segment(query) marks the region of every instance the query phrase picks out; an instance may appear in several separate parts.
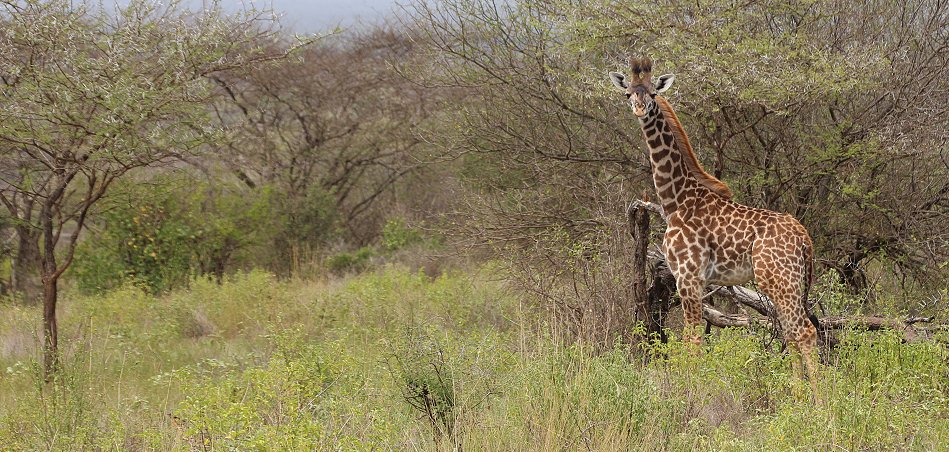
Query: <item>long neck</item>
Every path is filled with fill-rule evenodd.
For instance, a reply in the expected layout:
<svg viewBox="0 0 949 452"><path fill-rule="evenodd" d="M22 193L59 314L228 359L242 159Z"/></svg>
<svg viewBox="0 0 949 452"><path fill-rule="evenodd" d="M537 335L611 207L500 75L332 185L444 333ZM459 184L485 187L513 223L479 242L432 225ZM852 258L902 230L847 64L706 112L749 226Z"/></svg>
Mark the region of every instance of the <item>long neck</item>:
<svg viewBox="0 0 949 452"><path fill-rule="evenodd" d="M696 196L700 184L691 173L686 161L689 156L683 155L682 147L676 141L676 136L669 121L655 102L645 116L639 119L641 124L645 139L648 144L654 184L664 213L668 215L679 209L687 197Z"/></svg>

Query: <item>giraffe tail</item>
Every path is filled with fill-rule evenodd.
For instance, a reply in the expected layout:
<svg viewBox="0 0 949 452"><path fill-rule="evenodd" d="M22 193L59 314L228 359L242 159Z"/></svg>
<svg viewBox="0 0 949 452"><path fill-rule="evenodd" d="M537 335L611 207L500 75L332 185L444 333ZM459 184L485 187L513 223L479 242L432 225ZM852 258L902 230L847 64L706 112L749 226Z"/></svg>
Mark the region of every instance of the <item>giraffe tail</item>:
<svg viewBox="0 0 949 452"><path fill-rule="evenodd" d="M819 343L825 343L825 335L823 330L820 324L818 317L812 313L809 313L808 316L809 319L814 326L816 330L818 338Z"/></svg>
<svg viewBox="0 0 949 452"><path fill-rule="evenodd" d="M805 269L804 284L802 294L802 303L809 319L815 328L818 336L818 340L821 344L825 342L824 332L821 326L818 318L813 312L812 306L809 305L809 292L813 282L813 270L814 265L813 256L813 246L809 243L804 248L804 263Z"/></svg>

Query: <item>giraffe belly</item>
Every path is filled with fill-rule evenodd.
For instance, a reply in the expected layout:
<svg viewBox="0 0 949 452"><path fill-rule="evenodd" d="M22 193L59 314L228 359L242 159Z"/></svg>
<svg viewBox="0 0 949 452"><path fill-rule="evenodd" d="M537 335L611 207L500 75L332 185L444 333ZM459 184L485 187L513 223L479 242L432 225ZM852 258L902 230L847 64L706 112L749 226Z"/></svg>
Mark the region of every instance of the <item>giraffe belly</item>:
<svg viewBox="0 0 949 452"><path fill-rule="evenodd" d="M754 270L750 259L730 260L718 260L713 257L710 261L706 271L706 278L708 283L725 286L736 285L744 283L752 279L754 275Z"/></svg>

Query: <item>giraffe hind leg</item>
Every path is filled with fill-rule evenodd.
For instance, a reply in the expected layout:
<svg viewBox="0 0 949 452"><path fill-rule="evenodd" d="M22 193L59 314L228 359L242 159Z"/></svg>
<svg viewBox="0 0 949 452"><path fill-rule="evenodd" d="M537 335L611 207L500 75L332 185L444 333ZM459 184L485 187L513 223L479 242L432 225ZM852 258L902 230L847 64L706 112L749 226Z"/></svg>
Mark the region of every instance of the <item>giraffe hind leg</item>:
<svg viewBox="0 0 949 452"><path fill-rule="evenodd" d="M796 380L802 382L807 379L814 399L819 402L819 397L817 389L817 331L806 314L802 305L796 302L800 298L793 295L777 299L773 298L777 310L782 332L792 354L792 363Z"/></svg>
<svg viewBox="0 0 949 452"><path fill-rule="evenodd" d="M817 385L818 381L818 368L816 330L811 326L814 334L806 335L797 342L797 346L799 350L800 355L799 359L803 362L814 398L816 403L821 404L821 400Z"/></svg>
<svg viewBox="0 0 949 452"><path fill-rule="evenodd" d="M802 297L799 284L794 282L799 275L788 275L785 279L773 273L761 271L762 267L756 267L756 278L761 289L773 302L781 331L792 357L792 363L795 379L799 382L808 379L814 399L819 401L817 390L817 367L816 363L817 341L817 331L806 312L801 301Z"/></svg>

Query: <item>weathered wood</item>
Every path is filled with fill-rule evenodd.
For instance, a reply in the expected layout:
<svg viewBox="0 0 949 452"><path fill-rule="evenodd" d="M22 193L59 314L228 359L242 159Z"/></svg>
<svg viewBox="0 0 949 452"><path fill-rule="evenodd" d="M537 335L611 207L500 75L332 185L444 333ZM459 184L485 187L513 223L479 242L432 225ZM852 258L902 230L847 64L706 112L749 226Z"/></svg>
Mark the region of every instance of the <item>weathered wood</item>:
<svg viewBox="0 0 949 452"><path fill-rule="evenodd" d="M647 201L635 201L627 208L627 218L633 242L632 271L631 286L632 300L637 320L644 322L648 336L658 335L661 341L665 342L666 338L663 329L666 306L662 301L647 284L647 274L650 221Z"/></svg>
<svg viewBox="0 0 949 452"><path fill-rule="evenodd" d="M878 316L828 316L820 319L819 323L824 331L840 330L845 328L864 329L870 331L891 330L902 331L904 335L904 341L911 342L931 338L930 332L924 328L919 328L914 325L921 323L931 323L935 320L934 317L911 317L904 319L897 319Z"/></svg>
<svg viewBox="0 0 949 452"><path fill-rule="evenodd" d="M674 297L676 294L676 285L674 277L666 264L665 260L660 260L656 261L650 260L651 268L652 283L648 290L647 295L649 302L654 308L654 318L656 323L660 329L660 339L663 343L667 342L668 338L665 332L665 320L667 315L673 304Z"/></svg>
<svg viewBox="0 0 949 452"><path fill-rule="evenodd" d="M721 328L730 327L749 328L755 325L771 328L771 322L765 318L754 317L738 314L728 314L720 312L713 307L703 303L703 318L711 325Z"/></svg>
<svg viewBox="0 0 949 452"><path fill-rule="evenodd" d="M932 323L935 317L910 317L906 319L896 319L879 316L828 316L820 319L822 327L826 329L841 329L847 327L858 327L873 331L884 329L901 329L919 323Z"/></svg>
<svg viewBox="0 0 949 452"><path fill-rule="evenodd" d="M760 314L767 317L773 317L774 313L774 308L772 303L768 297L756 291L740 286L724 286L710 285L709 290L714 291L717 295L729 298L741 304L751 308Z"/></svg>

